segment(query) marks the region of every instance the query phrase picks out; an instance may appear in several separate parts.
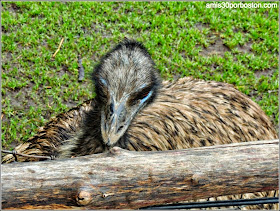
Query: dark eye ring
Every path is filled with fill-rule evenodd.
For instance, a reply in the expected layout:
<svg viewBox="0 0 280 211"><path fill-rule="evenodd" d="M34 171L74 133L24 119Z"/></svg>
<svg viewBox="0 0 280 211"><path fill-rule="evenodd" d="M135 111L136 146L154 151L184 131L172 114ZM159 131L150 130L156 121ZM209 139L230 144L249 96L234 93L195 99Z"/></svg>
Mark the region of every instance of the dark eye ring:
<svg viewBox="0 0 280 211"><path fill-rule="evenodd" d="M133 93L135 94L130 98L129 103L130 105L134 105L135 104L140 100L144 99L146 97L150 94L151 90L150 88L146 87L147 88L143 89L137 93Z"/></svg>
<svg viewBox="0 0 280 211"><path fill-rule="evenodd" d="M142 93L136 98L141 99L142 99L146 97L149 93L149 91L145 91L147 92Z"/></svg>

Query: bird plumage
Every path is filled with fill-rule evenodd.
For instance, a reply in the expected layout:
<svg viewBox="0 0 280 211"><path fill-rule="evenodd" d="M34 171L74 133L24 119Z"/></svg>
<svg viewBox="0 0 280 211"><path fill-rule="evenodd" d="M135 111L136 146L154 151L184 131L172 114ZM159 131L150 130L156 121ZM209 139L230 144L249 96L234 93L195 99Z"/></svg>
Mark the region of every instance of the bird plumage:
<svg viewBox="0 0 280 211"><path fill-rule="evenodd" d="M127 130L137 113L154 100L157 95L158 88L160 84L160 79L158 71L156 71L155 64L142 44L134 41L125 40L104 56L96 67L93 73L93 79L95 86L97 103L94 109L98 113L100 114L100 123L98 124L102 137L102 142L109 148L118 144ZM87 119L89 120L84 127L91 126L91 119ZM95 135L91 133L91 138Z"/></svg>
<svg viewBox="0 0 280 211"><path fill-rule="evenodd" d="M110 147L117 146L134 151L169 150L224 144L239 142L276 139L277 135L272 123L259 106L245 95L236 90L233 86L225 83L195 79L188 77L179 79L173 82L165 81L161 82L151 57L142 45L136 42L126 40L117 46L102 59L95 69L93 76L95 84L96 98L56 117L40 130L37 136L31 138L25 143L15 149L21 153L41 155L52 155L58 157L65 157L80 156L107 151ZM4 163L12 161L13 155L8 155L3 158ZM30 158L19 157L19 161L30 161ZM112 126L116 127L114 131L110 130ZM275 194L276 192L258 194Z"/></svg>
<svg viewBox="0 0 280 211"><path fill-rule="evenodd" d="M162 87L153 103L142 110L132 122L127 132L119 141L116 146L131 150L141 151L183 149L193 147L207 146L221 144L225 144L249 141L268 140L278 138L273 125L269 119L257 104L228 84L210 81L206 81L189 78L182 78L172 83L167 81L163 82ZM75 152L68 154L71 150L66 150L68 146L63 149L67 152L62 157L68 157L80 155L84 155L104 151L107 147L99 140L102 140L99 130L98 112L93 109L86 118L87 123L80 139L76 139L76 143L72 140L68 141ZM98 146L95 145L98 141Z"/></svg>

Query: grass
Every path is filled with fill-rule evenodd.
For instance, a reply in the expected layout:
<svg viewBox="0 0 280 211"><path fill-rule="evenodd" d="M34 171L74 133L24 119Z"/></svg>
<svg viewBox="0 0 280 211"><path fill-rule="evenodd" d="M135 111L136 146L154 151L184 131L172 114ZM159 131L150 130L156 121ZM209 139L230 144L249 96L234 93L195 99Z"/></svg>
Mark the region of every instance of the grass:
<svg viewBox="0 0 280 211"><path fill-rule="evenodd" d="M221 81L233 84L238 89L249 96L258 103L275 124L278 124L278 89L279 85L278 74L278 8L274 9L206 9L206 2L73 2L2 2L2 144L3 148L9 149L35 135L38 128L43 125L52 117L94 96L93 89L89 76L94 66L109 49L125 37L133 38L144 43L154 59L163 78L171 80L175 76L190 76L207 80ZM78 57L80 53L86 75L85 79L82 83L78 83ZM52 56L57 49L62 38L65 38L61 48L54 59Z"/></svg>

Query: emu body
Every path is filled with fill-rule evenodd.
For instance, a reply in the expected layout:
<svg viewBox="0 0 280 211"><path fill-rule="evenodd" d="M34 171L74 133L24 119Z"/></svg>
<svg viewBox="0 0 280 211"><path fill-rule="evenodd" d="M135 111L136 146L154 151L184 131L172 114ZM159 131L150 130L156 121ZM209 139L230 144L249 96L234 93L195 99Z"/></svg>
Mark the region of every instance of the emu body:
<svg viewBox="0 0 280 211"><path fill-rule="evenodd" d="M148 150L167 150L206 146L238 142L276 139L277 135L272 123L259 106L245 95L236 90L232 85L217 82L200 80L189 78L182 78L174 82L163 81L157 97L152 104L146 107L135 117L126 133L116 145L129 150L147 151ZM99 126L100 122L100 113L99 113L96 99L91 99L76 107L51 119L45 126L39 129L38 134L31 138L26 142L16 147L15 150L21 153L28 154L62 156L58 153L63 148L64 157L79 156L101 152L107 148L102 142L102 139ZM12 162L15 158L11 155L6 155L1 162L5 163ZM29 161L38 160L18 156L18 161ZM91 122L90 126L87 121Z"/></svg>
<svg viewBox="0 0 280 211"><path fill-rule="evenodd" d="M230 85L224 83L187 78L182 78L173 82L165 81L161 82L159 75L156 70L154 63L146 50L141 44L131 41L124 41L116 47L104 57L94 71L93 78L97 95L96 98L57 116L39 131L38 135L29 139L26 143L19 145L15 150L22 153L29 154L56 156L57 158L79 156L103 152L114 146L118 146L133 151L172 150L239 142L276 139L277 135L273 125L270 120L256 103ZM8 155L3 158L3 162L7 163L13 161L13 155ZM30 161L34 159L19 157L19 161ZM277 193L275 192L257 193L263 196ZM234 199L242 196L228 196ZM251 197L249 194L241 197Z"/></svg>
<svg viewBox="0 0 280 211"><path fill-rule="evenodd" d="M152 103L142 110L132 122L127 132L115 145L130 150L142 151L161 150L170 150L230 143L273 139L278 138L273 126L269 119L259 107L259 106L243 94L239 92L232 86L227 84L215 82L209 82L188 78L182 78L172 83L165 81L159 91L158 95ZM106 151L107 147L102 141L98 126L100 123L97 118L98 112L93 108L86 117L86 122L81 136L77 136L63 144L62 151L62 157L78 156ZM93 122L95 118L98 120Z"/></svg>

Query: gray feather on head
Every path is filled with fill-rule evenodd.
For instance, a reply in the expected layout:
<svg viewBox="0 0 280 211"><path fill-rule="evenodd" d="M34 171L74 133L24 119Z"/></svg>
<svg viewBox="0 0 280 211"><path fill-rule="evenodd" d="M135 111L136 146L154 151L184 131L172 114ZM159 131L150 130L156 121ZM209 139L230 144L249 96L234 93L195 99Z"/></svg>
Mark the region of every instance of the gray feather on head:
<svg viewBox="0 0 280 211"><path fill-rule="evenodd" d="M114 145L124 134L133 119L138 112L155 98L160 84L160 79L159 74L150 55L144 46L136 41L126 39L120 43L112 50L104 56L96 67L93 74L93 81L94 81L97 100L100 104L101 108L101 131L104 142L109 146Z"/></svg>

